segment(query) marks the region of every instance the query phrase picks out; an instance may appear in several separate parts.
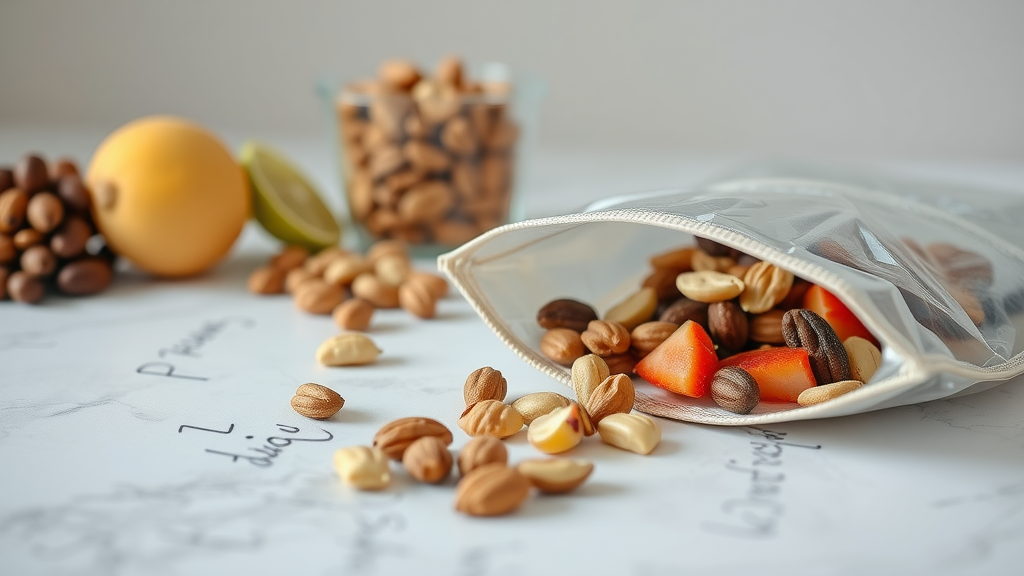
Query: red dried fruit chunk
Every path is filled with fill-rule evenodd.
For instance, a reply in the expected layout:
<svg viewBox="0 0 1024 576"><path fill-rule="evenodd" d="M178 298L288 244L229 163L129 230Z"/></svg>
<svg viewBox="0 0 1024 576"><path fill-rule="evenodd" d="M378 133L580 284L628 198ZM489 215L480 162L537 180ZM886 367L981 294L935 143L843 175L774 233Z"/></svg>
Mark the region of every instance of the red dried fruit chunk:
<svg viewBox="0 0 1024 576"><path fill-rule="evenodd" d="M816 386L807 351L801 348L776 347L762 350L754 350L741 353L726 358L718 364L719 368L735 366L745 369L756 381L760 390L760 397L762 401L796 402L799 395L803 390Z"/></svg>
<svg viewBox="0 0 1024 576"><path fill-rule="evenodd" d="M712 341L702 326L694 321L687 321L661 344L654 349L636 365L634 372L652 384L678 394L699 398L708 394L711 382L718 367L718 360Z"/></svg>
<svg viewBox="0 0 1024 576"><path fill-rule="evenodd" d="M841 342L852 336L857 336L868 340L878 347L878 342L858 319L837 297L818 285L811 285L803 297L803 308L811 310L826 320L836 333Z"/></svg>

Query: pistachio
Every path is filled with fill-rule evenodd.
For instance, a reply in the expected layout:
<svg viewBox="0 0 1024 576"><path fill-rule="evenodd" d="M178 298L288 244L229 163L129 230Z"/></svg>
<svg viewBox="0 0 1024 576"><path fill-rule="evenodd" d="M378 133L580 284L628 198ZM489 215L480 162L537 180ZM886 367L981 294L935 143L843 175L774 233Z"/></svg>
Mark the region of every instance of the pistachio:
<svg viewBox="0 0 1024 576"><path fill-rule="evenodd" d="M326 366L348 366L368 364L374 362L381 352L371 339L360 333L347 333L328 338L317 348L316 355L317 361Z"/></svg>
<svg viewBox="0 0 1024 576"><path fill-rule="evenodd" d="M534 420L539 417L547 414L556 409L565 407L570 405L571 401L564 396L553 392L537 392L522 396L511 404L514 409L522 415L525 425L530 426Z"/></svg>

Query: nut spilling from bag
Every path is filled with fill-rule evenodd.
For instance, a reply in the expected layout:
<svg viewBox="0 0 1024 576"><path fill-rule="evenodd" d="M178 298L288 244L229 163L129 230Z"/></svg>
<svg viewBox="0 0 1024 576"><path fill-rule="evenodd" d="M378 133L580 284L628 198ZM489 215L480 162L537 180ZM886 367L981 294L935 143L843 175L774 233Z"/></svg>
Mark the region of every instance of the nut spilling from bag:
<svg viewBox="0 0 1024 576"><path fill-rule="evenodd" d="M588 304L563 297L544 304L537 313L537 323L546 330L539 344L540 352L557 363L571 366L576 396L599 430L608 417L632 408L632 386L625 374L635 373L652 384L675 393L696 398L709 396L723 409L740 414L751 413L761 401L798 403L803 406L823 402L854 390L870 379L880 364L881 353L874 337L840 300L821 287L795 277L792 273L706 239L698 239L698 246L675 249L650 258L653 271L638 290L608 310L602 317ZM812 394L809 389L829 386Z"/></svg>
<svg viewBox="0 0 1024 576"><path fill-rule="evenodd" d="M357 82L345 87L336 102L343 154L341 159L351 217L373 238L396 238L412 244L458 245L508 220L511 196L515 146L520 132L510 113L511 86L507 83L474 81L466 77L460 60L451 56L440 61L432 77L425 77L415 65L402 59L382 62L375 80Z"/></svg>

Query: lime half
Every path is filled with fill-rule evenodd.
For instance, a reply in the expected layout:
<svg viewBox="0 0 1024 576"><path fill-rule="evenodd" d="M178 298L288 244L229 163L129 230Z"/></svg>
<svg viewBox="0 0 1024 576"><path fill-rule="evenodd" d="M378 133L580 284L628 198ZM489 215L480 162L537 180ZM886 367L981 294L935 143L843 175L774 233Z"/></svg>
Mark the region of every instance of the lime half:
<svg viewBox="0 0 1024 576"><path fill-rule="evenodd" d="M278 152L263 143L248 140L241 148L240 161L248 176L253 190L253 212L256 219L271 235L289 244L301 245L313 249L337 245L340 238L340 227L316 190L302 174Z"/></svg>

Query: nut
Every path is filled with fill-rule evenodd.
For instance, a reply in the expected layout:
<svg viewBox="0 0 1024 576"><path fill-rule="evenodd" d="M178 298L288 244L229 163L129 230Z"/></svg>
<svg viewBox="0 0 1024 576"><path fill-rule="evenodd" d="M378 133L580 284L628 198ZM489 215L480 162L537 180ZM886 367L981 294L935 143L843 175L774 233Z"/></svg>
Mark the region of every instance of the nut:
<svg viewBox="0 0 1024 576"><path fill-rule="evenodd" d="M522 396L511 404L522 416L525 424L529 427L536 418L547 414L556 409L569 406L572 402L564 396L553 392L538 392Z"/></svg>
<svg viewBox="0 0 1024 576"><path fill-rule="evenodd" d="M365 257L371 266L375 265L378 260L389 255L398 255L408 258L407 246L404 242L396 240L380 240L371 245L367 251Z"/></svg>
<svg viewBox="0 0 1024 576"><path fill-rule="evenodd" d="M57 196L49 192L41 192L31 197L26 208L26 217L32 228L43 234L47 234L54 230L62 221L64 216L64 206Z"/></svg>
<svg viewBox="0 0 1024 576"><path fill-rule="evenodd" d="M615 354L603 357L609 368L610 374L632 374L638 361L631 353L627 352L622 354Z"/></svg>
<svg viewBox="0 0 1024 576"><path fill-rule="evenodd" d="M501 403L505 399L507 392L507 382L500 372L490 367L482 367L472 372L467 378L464 385L464 397L467 407L483 400L495 400Z"/></svg>
<svg viewBox="0 0 1024 576"><path fill-rule="evenodd" d="M107 288L113 279L113 271L109 261L100 257L86 257L65 264L57 274L57 285L60 291L65 294L79 296L95 294Z"/></svg>
<svg viewBox="0 0 1024 576"><path fill-rule="evenodd" d="M37 245L27 248L22 254L20 260L22 271L35 277L44 278L49 277L56 270L57 264L57 259L47 246Z"/></svg>
<svg viewBox="0 0 1024 576"><path fill-rule="evenodd" d="M475 468L460 481L456 489L456 509L461 512L477 516L494 516L508 513L516 509L528 497L531 484L529 480L516 470L499 463L494 463Z"/></svg>
<svg viewBox="0 0 1024 576"><path fill-rule="evenodd" d="M81 213L85 213L89 211L92 203L89 191L82 182L80 175L76 174L66 174L58 178L57 193L65 205L65 208Z"/></svg>
<svg viewBox="0 0 1024 576"><path fill-rule="evenodd" d="M26 192L17 188L13 188L0 192L0 233L13 234L20 228L24 220L26 210L29 198Z"/></svg>
<svg viewBox="0 0 1024 576"><path fill-rule="evenodd" d="M389 309L399 307L399 301L398 288L384 283L372 273L367 272L358 275L352 282L351 289L353 296L366 300L378 308Z"/></svg>
<svg viewBox="0 0 1024 576"><path fill-rule="evenodd" d="M586 349L579 333L567 328L554 328L546 332L540 341L540 350L548 358L560 364L570 365L578 358L586 354Z"/></svg>
<svg viewBox="0 0 1024 576"><path fill-rule="evenodd" d="M712 256L703 251L696 251L692 259L692 270L697 272L708 271L712 271L725 273L737 264L735 259L729 256Z"/></svg>
<svg viewBox="0 0 1024 576"><path fill-rule="evenodd" d="M580 443L584 435L579 406L574 403L567 407L557 409L534 420L528 430L527 440L540 451L550 454L561 453L574 447Z"/></svg>
<svg viewBox="0 0 1024 576"><path fill-rule="evenodd" d="M342 366L363 365L371 363L380 355L381 351L370 338L360 333L346 333L329 338L320 345L316 352L316 359L324 366Z"/></svg>
<svg viewBox="0 0 1024 576"><path fill-rule="evenodd" d="M440 299L446 297L449 288L446 280L438 275L424 272L411 271L406 279L406 282L415 283L421 283L426 286L429 291L433 294L435 299Z"/></svg>
<svg viewBox="0 0 1024 576"><path fill-rule="evenodd" d="M604 418L597 426L602 441L616 447L644 455L649 454L660 442L662 432L659 425L652 419L646 415L635 413L624 414L618 413Z"/></svg>
<svg viewBox="0 0 1024 576"><path fill-rule="evenodd" d="M27 154L20 159L14 169L14 177L15 185L30 195L46 187L49 181L49 174L45 161L39 156L32 154Z"/></svg>
<svg viewBox="0 0 1024 576"><path fill-rule="evenodd" d="M735 351L743 348L747 341L749 332L749 326L747 317L742 308L733 301L724 301L710 304L708 310L709 333L713 341L726 349Z"/></svg>
<svg viewBox="0 0 1024 576"><path fill-rule="evenodd" d="M615 322L623 326L630 331L638 325L651 319L657 307L658 301L657 293L654 288L645 287L610 309L605 315L604 320L610 322Z"/></svg>
<svg viewBox="0 0 1024 576"><path fill-rule="evenodd" d="M767 344L784 344L785 340L782 327L782 320L785 312L781 310L770 310L752 317L749 324L749 338L755 342Z"/></svg>
<svg viewBox="0 0 1024 576"><path fill-rule="evenodd" d="M594 354L587 354L574 361L572 365L571 378L577 401L586 407L593 392L611 373L605 360Z"/></svg>
<svg viewBox="0 0 1024 576"><path fill-rule="evenodd" d="M681 297L675 301L664 310L659 318L659 321L675 323L680 326L689 320L699 324L706 329L708 328L708 312L709 304L704 302L699 302L685 297Z"/></svg>
<svg viewBox="0 0 1024 576"><path fill-rule="evenodd" d="M517 464L517 470L531 481L532 485L543 492L550 493L563 493L568 492L583 484L592 472L594 467L590 461L576 459L529 459Z"/></svg>
<svg viewBox="0 0 1024 576"><path fill-rule="evenodd" d="M8 268L4 266L0 266L0 301L4 300L7 296L7 282L11 273Z"/></svg>
<svg viewBox="0 0 1024 576"><path fill-rule="evenodd" d="M299 386L291 400L291 406L299 414L307 417L320 420L329 418L338 412L344 405L344 400L338 393L331 389L315 383L307 383Z"/></svg>
<svg viewBox="0 0 1024 576"><path fill-rule="evenodd" d="M13 300L24 303L37 303L43 298L45 290L41 280L23 271L18 271L10 274L7 280L7 293Z"/></svg>
<svg viewBox="0 0 1024 576"><path fill-rule="evenodd" d="M247 287L249 291L255 294L279 294L283 292L284 288L285 272L278 268L271 266L267 266L255 269L250 275L247 282Z"/></svg>
<svg viewBox="0 0 1024 576"><path fill-rule="evenodd" d="M962 282L973 284L989 285L993 282L994 274L992 261L975 252L962 249L946 243L930 243L925 249L932 260L936 262L942 270L944 275L955 282Z"/></svg>
<svg viewBox="0 0 1024 576"><path fill-rule="evenodd" d="M451 168L451 158L443 151L439 148L420 140L408 140L402 148L402 152L415 171L434 174L445 172Z"/></svg>
<svg viewBox="0 0 1024 576"><path fill-rule="evenodd" d="M818 404L853 391L863 386L862 382L855 380L843 380L806 389L800 393L797 399L797 403L801 406L808 406Z"/></svg>
<svg viewBox="0 0 1024 576"><path fill-rule="evenodd" d="M785 299L794 283L794 275L767 262L762 261L751 266L743 277L744 289L739 298L740 306L744 311L756 314L768 311Z"/></svg>
<svg viewBox="0 0 1024 576"><path fill-rule="evenodd" d="M680 326L672 322L654 321L641 324L634 328L630 335L631 349L638 358L642 358L648 354L655 348L665 341Z"/></svg>
<svg viewBox="0 0 1024 576"><path fill-rule="evenodd" d="M456 88L461 88L463 83L463 68L461 60L456 56L449 55L442 58L437 65L435 69L435 77L439 83L446 84Z"/></svg>
<svg viewBox="0 0 1024 576"><path fill-rule="evenodd" d="M436 314L436 299L428 287L424 283L412 282L401 284L398 289L398 300L401 308L422 319L428 319L433 318Z"/></svg>
<svg viewBox="0 0 1024 576"><path fill-rule="evenodd" d="M428 223L441 221L453 206L456 198L454 192L448 184L440 180L428 180L414 186L404 193L398 203L397 210L401 220L406 223Z"/></svg>
<svg viewBox="0 0 1024 576"><path fill-rule="evenodd" d="M843 343L849 361L851 379L865 383L869 382L881 364L881 352L873 343L861 337L850 336Z"/></svg>
<svg viewBox="0 0 1024 576"><path fill-rule="evenodd" d="M373 269L376 276L383 282L392 286L398 287L404 282L411 270L410 261L406 255L390 254L376 260Z"/></svg>
<svg viewBox="0 0 1024 576"><path fill-rule="evenodd" d="M597 313L588 305L572 299L557 299L546 304L538 311L537 321L540 326L547 329L565 328L580 332L586 330L590 321L599 319Z"/></svg>
<svg viewBox="0 0 1024 576"><path fill-rule="evenodd" d="M453 464L453 459L444 440L434 436L424 436L411 443L405 451L402 458L402 464L411 476L422 482L431 483L438 483L448 476Z"/></svg>
<svg viewBox="0 0 1024 576"><path fill-rule="evenodd" d="M678 298L680 294L676 286L675 281L678 274L686 270L666 269L662 268L655 270L643 280L642 287L654 289L658 301L674 299Z"/></svg>
<svg viewBox="0 0 1024 576"><path fill-rule="evenodd" d="M783 315L783 333L787 346L807 349L812 370L819 385L850 379L850 363L845 349L835 332L827 322L811 310L803 309L792 309Z"/></svg>
<svg viewBox="0 0 1024 576"><path fill-rule="evenodd" d="M22 251L30 247L41 243L44 239L44 235L35 229L30 227L31 228L24 228L15 233L11 239L15 248Z"/></svg>
<svg viewBox="0 0 1024 576"><path fill-rule="evenodd" d="M457 463L460 475L465 476L478 467L490 464L507 465L508 454L505 445L498 438L491 436L473 437L459 452Z"/></svg>
<svg viewBox="0 0 1024 576"><path fill-rule="evenodd" d="M715 373L710 386L711 395L714 402L724 409L737 414L747 414L760 402L760 392L756 380L744 369L737 367L726 367L720 369Z"/></svg>
<svg viewBox="0 0 1024 576"><path fill-rule="evenodd" d="M699 237L695 239L699 249L708 255L716 257L729 256L735 258L738 252L734 249L710 239Z"/></svg>
<svg viewBox="0 0 1024 576"><path fill-rule="evenodd" d="M709 303L730 300L740 295L744 289L743 281L731 275L720 272L707 270L703 271L682 273L677 277L676 284L680 292L686 297L696 301Z"/></svg>
<svg viewBox="0 0 1024 576"><path fill-rule="evenodd" d="M301 266L300 268L296 268L288 272L285 277L284 288L285 292L293 294L298 286L308 280L315 279L319 279L314 273Z"/></svg>
<svg viewBox="0 0 1024 576"><path fill-rule="evenodd" d="M364 331L369 327L375 308L372 304L367 301L360 298L353 298L339 304L332 313L332 317L336 325L343 330L360 331Z"/></svg>
<svg viewBox="0 0 1024 576"><path fill-rule="evenodd" d="M335 258L328 264L323 273L323 278L327 283L342 286L347 286L351 284L356 277L370 269L368 264L361 256L354 254L341 256Z"/></svg>
<svg viewBox="0 0 1024 576"><path fill-rule="evenodd" d="M422 78L415 64L407 60L391 59L383 62L378 69L378 77L385 86L392 89L400 91L408 91Z"/></svg>
<svg viewBox="0 0 1024 576"><path fill-rule="evenodd" d="M18 255L18 249L15 245L12 238L4 234L0 234L0 265L7 264L15 260Z"/></svg>
<svg viewBox="0 0 1024 576"><path fill-rule="evenodd" d="M599 425L602 419L613 413L627 413L632 410L635 400L635 389L629 376L620 373L609 376L598 386L594 390L587 402L583 405L586 409L593 423Z"/></svg>
<svg viewBox="0 0 1024 576"><path fill-rule="evenodd" d="M433 436L442 440L445 445L450 445L453 439L451 431L438 421L423 417L407 417L392 421L381 428L374 437L373 446L380 449L392 460L400 461L409 445L418 439L425 436Z"/></svg>
<svg viewBox="0 0 1024 576"><path fill-rule="evenodd" d="M458 426L470 436L494 436L498 438L504 438L514 435L523 427L523 418L514 408L497 400L482 400L467 407L458 420Z"/></svg>
<svg viewBox="0 0 1024 576"><path fill-rule="evenodd" d="M344 300L344 291L338 286L330 284L315 278L306 281L296 287L294 294L294 302L299 309L312 314L329 314Z"/></svg>
<svg viewBox="0 0 1024 576"><path fill-rule="evenodd" d="M316 254L306 259L303 267L314 275L319 277L323 275L327 267L337 258L349 254L347 251L335 246L331 246L323 249Z"/></svg>
<svg viewBox="0 0 1024 576"><path fill-rule="evenodd" d="M59 180L65 176L72 175L78 176L79 172L77 166L73 160L69 158L59 158L54 163L51 170L51 178L54 180Z"/></svg>
<svg viewBox="0 0 1024 576"><path fill-rule="evenodd" d="M353 446L337 450L334 455L334 464L336 472L344 483L361 490L378 490L386 488L390 484L391 478L387 457L381 450L362 446Z"/></svg>
<svg viewBox="0 0 1024 576"><path fill-rule="evenodd" d="M55 255L63 259L69 259L79 256L85 251L86 245L93 232L92 228L82 217L73 215L66 218L61 226L53 235L50 240L50 246Z"/></svg>
<svg viewBox="0 0 1024 576"><path fill-rule="evenodd" d="M675 270L679 273L692 270L692 260L693 256L698 250L693 247L685 247L661 253L651 257L649 261L652 268L659 269L666 269Z"/></svg>
<svg viewBox="0 0 1024 576"><path fill-rule="evenodd" d="M308 257L308 252L306 248L299 246L286 246L269 261L269 265L286 272L304 265Z"/></svg>
<svg viewBox="0 0 1024 576"><path fill-rule="evenodd" d="M625 353L630 347L630 337L629 330L619 322L600 320L594 320L589 323L587 329L580 336L583 343L591 352L600 356Z"/></svg>

